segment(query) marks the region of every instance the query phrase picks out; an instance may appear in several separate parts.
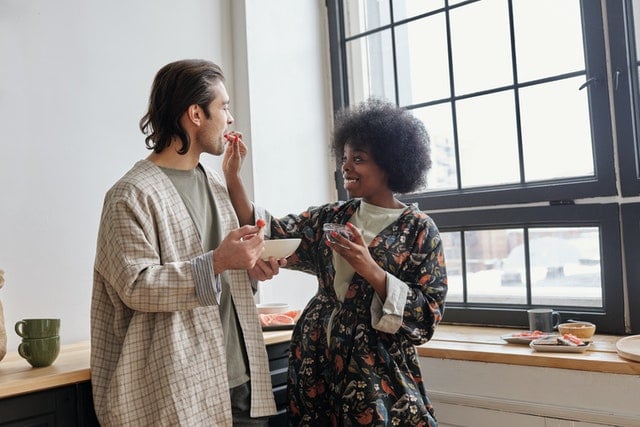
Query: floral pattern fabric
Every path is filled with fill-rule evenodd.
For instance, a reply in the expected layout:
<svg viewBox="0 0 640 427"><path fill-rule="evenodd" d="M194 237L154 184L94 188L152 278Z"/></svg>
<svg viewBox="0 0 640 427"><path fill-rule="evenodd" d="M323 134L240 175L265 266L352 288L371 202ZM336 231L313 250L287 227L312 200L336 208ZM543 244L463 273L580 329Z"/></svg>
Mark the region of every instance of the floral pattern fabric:
<svg viewBox="0 0 640 427"><path fill-rule="evenodd" d="M442 318L447 287L443 250L438 230L431 218L414 206L409 206L396 221L379 233L369 245L370 254L384 270L406 283L409 288L401 326L396 333L386 333L372 328L371 306L374 290L359 274L354 273L343 302L338 300L333 287L335 271L332 261L332 251L323 241L322 225L328 222L345 224L358 208L361 200L355 199L310 209L299 215L291 215L271 221L271 238L303 238L300 247L289 259L288 267L317 275L319 285L317 293L308 303L295 327L292 338L288 377L289 423L296 426L436 426L434 411L426 393L415 347L428 341ZM329 341L326 333L330 326Z"/></svg>

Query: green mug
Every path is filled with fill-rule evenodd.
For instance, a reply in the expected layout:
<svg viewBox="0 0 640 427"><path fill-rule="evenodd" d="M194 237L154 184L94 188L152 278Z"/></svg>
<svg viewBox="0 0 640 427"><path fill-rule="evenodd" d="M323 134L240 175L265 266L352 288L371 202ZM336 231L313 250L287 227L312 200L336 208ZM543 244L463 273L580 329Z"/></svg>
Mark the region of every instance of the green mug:
<svg viewBox="0 0 640 427"><path fill-rule="evenodd" d="M35 339L53 337L59 336L60 323L60 319L48 318L34 318L30 319L24 319L17 322L14 327L16 334L25 339Z"/></svg>
<svg viewBox="0 0 640 427"><path fill-rule="evenodd" d="M55 361L59 354L60 346L59 336L35 339L23 339L18 348L18 354L34 367L43 367L51 365Z"/></svg>

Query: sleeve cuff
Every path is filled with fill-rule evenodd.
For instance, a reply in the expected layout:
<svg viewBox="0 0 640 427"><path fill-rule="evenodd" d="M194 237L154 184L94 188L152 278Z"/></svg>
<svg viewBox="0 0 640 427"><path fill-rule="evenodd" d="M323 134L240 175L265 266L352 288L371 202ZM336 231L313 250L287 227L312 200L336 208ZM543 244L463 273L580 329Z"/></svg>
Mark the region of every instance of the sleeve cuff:
<svg viewBox="0 0 640 427"><path fill-rule="evenodd" d="M254 205L254 223L260 218L264 219L266 223L264 230L264 234L265 238L270 238L270 234L271 229L270 225L271 219L271 215L263 208L259 206Z"/></svg>
<svg viewBox="0 0 640 427"><path fill-rule="evenodd" d="M205 306L215 305L220 303L220 298L222 290L219 275L214 275L213 262L213 257L212 250L191 260L191 266L195 281L195 286L196 296L200 303Z"/></svg>
<svg viewBox="0 0 640 427"><path fill-rule="evenodd" d="M372 319L372 327L377 330L388 333L396 333L402 325L404 308L406 304L408 289L407 285L392 275L387 272L387 300L383 302L379 296L375 294L370 308Z"/></svg>

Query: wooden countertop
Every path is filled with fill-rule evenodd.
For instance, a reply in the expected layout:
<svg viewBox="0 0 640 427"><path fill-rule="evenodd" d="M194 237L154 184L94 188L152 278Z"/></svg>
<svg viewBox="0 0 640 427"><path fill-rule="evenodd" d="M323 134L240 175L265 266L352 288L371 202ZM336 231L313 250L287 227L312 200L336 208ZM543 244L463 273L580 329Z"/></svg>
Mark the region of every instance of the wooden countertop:
<svg viewBox="0 0 640 427"><path fill-rule="evenodd" d="M59 356L51 366L39 368L34 368L16 352L9 352L0 362L0 399L12 396L80 382L89 381L91 376L90 369L90 345L89 340L67 345L62 345ZM292 331L273 331L264 333L266 345L289 341Z"/></svg>
<svg viewBox="0 0 640 427"><path fill-rule="evenodd" d="M418 348L418 355L426 357L507 364L528 366L545 367L597 372L636 375L640 374L640 362L630 361L619 356L616 349L615 344L622 336L600 335L596 334L593 338L592 347L583 353L562 353L540 352L535 351L527 345L507 343L500 337L514 332L523 332L517 329L444 325L439 325L432 340Z"/></svg>
<svg viewBox="0 0 640 427"><path fill-rule="evenodd" d="M88 341L67 345L62 345L59 356L51 366L39 368L34 368L24 359L19 356L17 352L9 352L0 363L0 398L37 391L44 389L76 383L90 380L90 345Z"/></svg>
<svg viewBox="0 0 640 427"><path fill-rule="evenodd" d="M593 348L583 353L544 353L536 352L525 345L509 344L499 337L518 330L512 329L440 325L431 341L418 348L418 355L426 357L555 368L634 375L640 374L640 362L629 361L618 356L614 345L620 336L595 335ZM8 353L0 363L0 399L17 395L90 380L90 346L88 340L74 344L63 345L59 356L52 366L41 368L33 368L15 352ZM289 341L292 331L271 331L264 333L265 343L269 345Z"/></svg>

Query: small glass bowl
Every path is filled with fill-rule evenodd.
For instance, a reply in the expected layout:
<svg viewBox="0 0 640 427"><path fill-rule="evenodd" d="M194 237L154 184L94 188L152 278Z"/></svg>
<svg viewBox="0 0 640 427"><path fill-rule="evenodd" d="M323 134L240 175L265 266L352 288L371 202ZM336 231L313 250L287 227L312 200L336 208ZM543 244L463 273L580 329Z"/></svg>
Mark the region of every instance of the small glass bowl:
<svg viewBox="0 0 640 427"><path fill-rule="evenodd" d="M338 233L347 239L353 240L353 236L351 232L347 226L342 224L330 223L324 223L323 226L324 235L325 239L332 243L339 244L336 240L332 235L334 231Z"/></svg>

